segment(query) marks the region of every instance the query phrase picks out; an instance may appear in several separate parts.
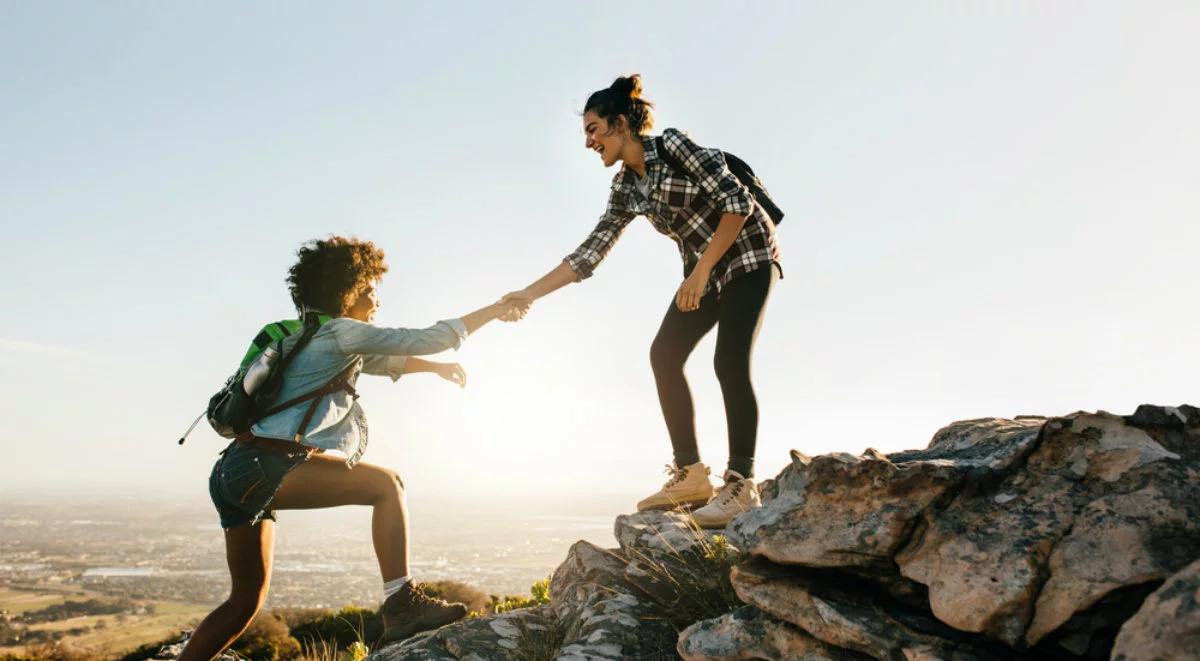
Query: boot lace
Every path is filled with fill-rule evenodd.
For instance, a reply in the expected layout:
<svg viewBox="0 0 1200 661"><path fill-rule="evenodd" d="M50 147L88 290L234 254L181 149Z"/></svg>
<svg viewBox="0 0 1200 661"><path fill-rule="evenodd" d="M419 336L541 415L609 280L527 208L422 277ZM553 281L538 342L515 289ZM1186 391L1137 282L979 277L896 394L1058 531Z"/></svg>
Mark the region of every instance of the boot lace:
<svg viewBox="0 0 1200 661"><path fill-rule="evenodd" d="M739 481L727 483L721 487L716 500L722 505L726 505L739 496L745 485L745 481L737 480Z"/></svg>
<svg viewBox="0 0 1200 661"><path fill-rule="evenodd" d="M667 464L666 467L665 473L671 476L662 488L667 489L680 483L686 479L687 473L686 468L678 468L671 464Z"/></svg>
<svg viewBox="0 0 1200 661"><path fill-rule="evenodd" d="M449 602L441 598L429 594L423 584L419 584L413 583L411 591L412 602L415 604L425 604L439 606L450 606Z"/></svg>

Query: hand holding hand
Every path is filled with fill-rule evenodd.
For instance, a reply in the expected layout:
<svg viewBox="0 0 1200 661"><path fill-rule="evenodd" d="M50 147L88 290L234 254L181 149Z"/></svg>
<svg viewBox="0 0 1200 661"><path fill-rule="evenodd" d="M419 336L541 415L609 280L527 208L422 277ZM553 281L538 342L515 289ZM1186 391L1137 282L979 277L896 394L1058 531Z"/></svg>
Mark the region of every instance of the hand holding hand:
<svg viewBox="0 0 1200 661"><path fill-rule="evenodd" d="M504 295L498 303L509 306L500 319L507 322L513 322L522 319L528 312L532 305L533 297L523 290L517 290Z"/></svg>
<svg viewBox="0 0 1200 661"><path fill-rule="evenodd" d="M437 375L446 380L456 384L465 389L466 381L466 376L465 371L461 365L457 363L437 363L434 370Z"/></svg>
<svg viewBox="0 0 1200 661"><path fill-rule="evenodd" d="M676 307L683 312L689 312L698 309L709 279L710 272L697 266L681 285L677 291L676 298Z"/></svg>

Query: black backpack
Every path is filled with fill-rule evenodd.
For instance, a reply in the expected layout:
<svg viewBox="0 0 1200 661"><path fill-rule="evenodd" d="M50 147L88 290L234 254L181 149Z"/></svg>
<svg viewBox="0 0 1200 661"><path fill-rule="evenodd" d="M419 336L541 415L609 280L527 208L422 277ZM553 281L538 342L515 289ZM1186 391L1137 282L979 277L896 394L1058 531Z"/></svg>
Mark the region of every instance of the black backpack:
<svg viewBox="0 0 1200 661"><path fill-rule="evenodd" d="M756 202L760 205L775 224L779 226L785 214L775 203L762 183L748 164L738 157L728 152L721 152L729 169L742 184L748 187ZM660 136L655 138L655 145L660 157L671 169L682 175L691 176L678 159L666 149L662 136Z"/></svg>

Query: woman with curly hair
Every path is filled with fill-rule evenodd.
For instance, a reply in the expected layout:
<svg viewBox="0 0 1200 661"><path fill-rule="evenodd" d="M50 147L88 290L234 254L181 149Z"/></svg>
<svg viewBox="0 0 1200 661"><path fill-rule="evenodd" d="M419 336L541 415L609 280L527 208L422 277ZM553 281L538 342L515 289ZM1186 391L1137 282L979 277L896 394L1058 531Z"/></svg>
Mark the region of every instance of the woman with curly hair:
<svg viewBox="0 0 1200 661"><path fill-rule="evenodd" d="M231 644L247 627L267 596L273 556L274 510L327 508L345 505L368 505L373 508L372 537L383 581L385 641L400 640L420 631L438 627L467 615L465 606L427 596L409 577L407 519L403 484L395 471L359 461L367 445L367 423L353 388L359 372L398 379L403 374L429 371L463 387L466 377L459 364L430 362L414 357L459 347L467 336L495 318L519 319L527 307L499 302L424 329L384 328L370 323L378 306L375 285L387 270L383 252L371 242L333 236L301 246L287 281L302 322L312 334L303 347L283 365L281 389L273 401L284 404L320 389L320 397L302 401L258 421L223 451L210 476L210 493L225 532L227 561L232 579L231 596L200 623L183 650L180 660L211 659ZM286 337L282 354L287 358L302 334ZM345 457L325 455L331 449Z"/></svg>
<svg viewBox="0 0 1200 661"><path fill-rule="evenodd" d="M503 299L528 304L566 285L590 277L634 217L645 214L655 229L675 240L682 258L685 278L678 287L649 352L661 407L675 456L664 487L638 503L638 510L698 506L693 519L703 527L724 527L733 516L760 503L752 477L759 409L750 378L750 359L770 291L780 275L780 252L772 219L740 180L731 172L721 150L701 147L680 131L667 128L660 137L648 134L653 125L652 104L642 97L641 78L635 73L589 95L582 117L586 148L596 151L606 168L622 163L612 182L606 210L587 239L554 269L522 290L512 292ZM693 402L682 368L695 346L714 326L718 327L714 365L724 398L729 444L729 461L722 487L716 493L709 481L710 469L700 461L695 431Z"/></svg>

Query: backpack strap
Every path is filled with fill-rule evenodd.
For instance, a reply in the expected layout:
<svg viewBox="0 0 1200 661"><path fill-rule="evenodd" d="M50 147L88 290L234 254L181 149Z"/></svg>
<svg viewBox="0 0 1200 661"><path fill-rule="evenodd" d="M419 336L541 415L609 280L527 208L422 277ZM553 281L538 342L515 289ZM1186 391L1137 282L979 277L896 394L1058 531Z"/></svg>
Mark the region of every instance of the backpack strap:
<svg viewBox="0 0 1200 661"><path fill-rule="evenodd" d="M657 136L654 140L657 153L659 158L673 170L682 175L688 175L687 170L677 158L666 149L664 140L662 136Z"/></svg>
<svg viewBox="0 0 1200 661"><path fill-rule="evenodd" d="M321 325L318 316L314 314L303 318L304 329L290 352L283 356L278 367L278 372L281 376L284 370L301 350L308 344L319 329ZM289 331L286 336L279 340L280 352L283 353L283 342L290 333ZM286 331L286 327L281 324L276 324L279 326Z"/></svg>
<svg viewBox="0 0 1200 661"><path fill-rule="evenodd" d="M304 330L290 351L283 355L275 372L281 379L286 368L295 357L309 342L320 327L320 321L318 316L314 314L304 319ZM306 400L315 395L321 388L315 391L273 406L263 412L249 421L251 426L259 421ZM283 342L285 338L280 338L279 343L280 353L283 353Z"/></svg>
<svg viewBox="0 0 1200 661"><path fill-rule="evenodd" d="M350 385L349 379L355 365L352 364L320 388L305 396L311 398L311 402L294 436L296 442L302 441L319 403L324 396L342 390L348 392L353 399L357 399L358 395L354 387Z"/></svg>

